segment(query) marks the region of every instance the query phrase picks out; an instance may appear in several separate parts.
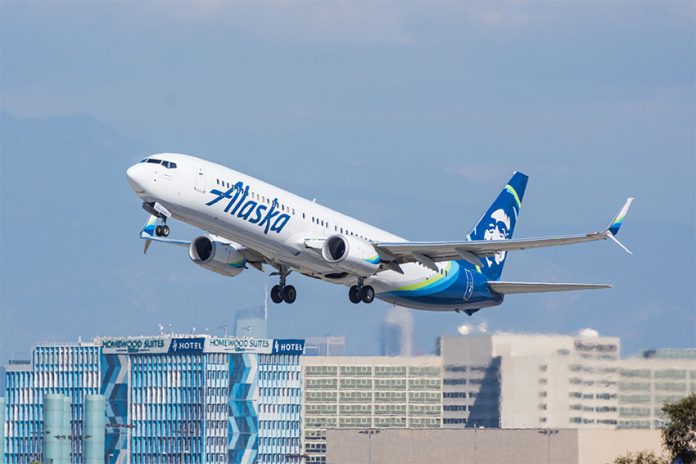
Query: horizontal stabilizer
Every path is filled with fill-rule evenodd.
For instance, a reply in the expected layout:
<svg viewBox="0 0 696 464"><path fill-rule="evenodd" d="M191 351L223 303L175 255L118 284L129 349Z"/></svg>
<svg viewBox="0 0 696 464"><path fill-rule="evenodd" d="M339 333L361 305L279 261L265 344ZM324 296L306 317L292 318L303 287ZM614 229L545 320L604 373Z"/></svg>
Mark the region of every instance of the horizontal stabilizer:
<svg viewBox="0 0 696 464"><path fill-rule="evenodd" d="M528 282L515 282L489 281L487 285L495 292L501 294L541 293L548 292L600 289L611 288L611 285L605 284L588 284L566 283L550 283Z"/></svg>

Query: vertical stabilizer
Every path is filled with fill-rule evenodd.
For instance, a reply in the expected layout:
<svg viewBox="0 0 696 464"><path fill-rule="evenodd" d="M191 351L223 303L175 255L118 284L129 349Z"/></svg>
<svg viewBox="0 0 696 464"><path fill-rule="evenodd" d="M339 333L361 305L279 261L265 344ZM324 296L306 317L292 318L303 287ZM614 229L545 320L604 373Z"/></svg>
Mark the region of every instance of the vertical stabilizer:
<svg viewBox="0 0 696 464"><path fill-rule="evenodd" d="M528 179L526 175L520 172L515 172L496 199L474 227L469 235L469 240L506 240L512 238L514 230L519 214ZM506 251L501 251L492 256L488 256L481 259L481 271L491 280L498 280L502 272L506 257Z"/></svg>

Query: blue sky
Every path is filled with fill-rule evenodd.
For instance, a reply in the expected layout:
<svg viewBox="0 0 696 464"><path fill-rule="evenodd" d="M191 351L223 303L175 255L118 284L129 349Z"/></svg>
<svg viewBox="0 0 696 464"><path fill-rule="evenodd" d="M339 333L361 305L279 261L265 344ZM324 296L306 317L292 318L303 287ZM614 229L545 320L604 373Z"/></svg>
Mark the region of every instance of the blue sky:
<svg viewBox="0 0 696 464"><path fill-rule="evenodd" d="M696 346L695 259L695 22L692 2L407 2L360 3L101 2L4 2L0 3L0 176L1 183L0 360L27 353L37 341L156 332L158 322L182 331L230 325L236 309L259 303L272 279L253 270L229 280L195 267L181 250L157 247L145 258L137 234L145 216L124 178L125 169L145 154L162 151L190 152L240 170L414 240L462 239L515 169L531 176L516 233L518 237L591 231L604 227L628 195L637 197L620 237L635 253L632 257L609 243L515 253L507 261L504 279L615 283L613 291L509 297L502 307L479 312L475 317L414 312L417 350L431 352L438 334L452 334L461 323L486 323L490 330L574 332L587 326L622 338L624 354L655 346ZM269 332L274 336L345 334L352 354L378 352L379 327L388 305L350 305L345 289L292 276L300 295L295 305L271 307ZM192 238L197 231L177 223L172 236Z"/></svg>

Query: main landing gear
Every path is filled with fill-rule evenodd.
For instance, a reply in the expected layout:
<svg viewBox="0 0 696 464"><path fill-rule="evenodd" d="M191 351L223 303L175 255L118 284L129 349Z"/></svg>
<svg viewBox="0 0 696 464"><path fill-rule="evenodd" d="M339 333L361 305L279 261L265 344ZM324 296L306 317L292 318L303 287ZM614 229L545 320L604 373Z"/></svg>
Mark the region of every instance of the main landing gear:
<svg viewBox="0 0 696 464"><path fill-rule="evenodd" d="M277 304L284 302L291 304L296 300L297 293L295 287L291 285L286 285L286 278L292 271L287 269L285 266L281 266L278 272L274 272L270 275L275 275L279 276L280 283L272 287L270 294L272 301Z"/></svg>
<svg viewBox="0 0 696 464"><path fill-rule="evenodd" d="M352 303L357 304L361 302L361 301L368 304L374 301L375 293L373 287L369 285L363 285L364 281L364 278L358 278L358 284L350 287L349 292L349 299Z"/></svg>

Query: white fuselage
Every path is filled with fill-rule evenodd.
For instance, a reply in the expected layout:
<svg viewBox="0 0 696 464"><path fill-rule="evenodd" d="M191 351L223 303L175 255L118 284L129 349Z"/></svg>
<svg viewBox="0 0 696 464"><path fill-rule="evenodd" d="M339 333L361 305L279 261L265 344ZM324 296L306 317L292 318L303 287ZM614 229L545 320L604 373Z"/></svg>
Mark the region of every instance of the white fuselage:
<svg viewBox="0 0 696 464"><path fill-rule="evenodd" d="M311 201L255 178L221 165L188 155L167 153L153 156L177 164L172 170L160 164L138 163L128 170L129 183L144 202L158 202L170 211L173 217L220 237L258 252L269 258L273 264L286 266L309 276L348 286L356 284L356 276L339 277L341 270L328 263L317 250L307 246L308 242L315 238L318 242L335 234L358 237L368 242L402 242L403 238ZM403 274L390 270L385 270L366 278L365 283L373 286L379 298L423 309L450 310L455 308L436 305L412 305L386 297L382 294L437 277L438 273L416 263L402 264ZM233 215L234 205L224 212L230 201L226 196L213 205L207 205L217 197L211 191L226 192L240 182L249 189L247 199L266 206L263 213L251 214L245 219L239 217L239 209ZM276 224L271 219L260 225L275 199L277 203L275 220L286 214L288 218ZM443 269L448 263L438 263ZM273 231L273 224L281 229Z"/></svg>

